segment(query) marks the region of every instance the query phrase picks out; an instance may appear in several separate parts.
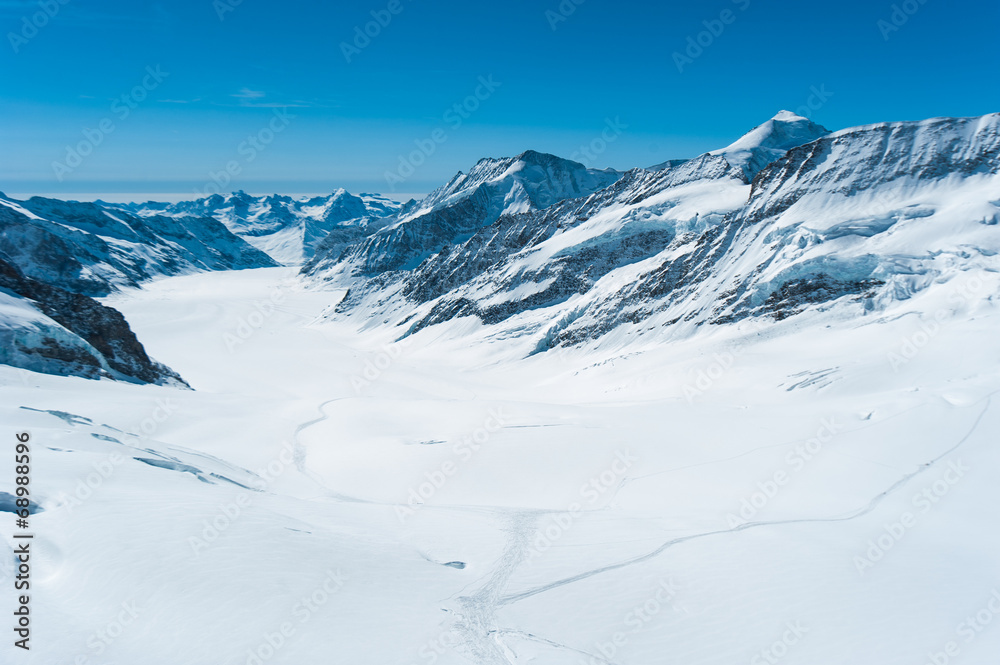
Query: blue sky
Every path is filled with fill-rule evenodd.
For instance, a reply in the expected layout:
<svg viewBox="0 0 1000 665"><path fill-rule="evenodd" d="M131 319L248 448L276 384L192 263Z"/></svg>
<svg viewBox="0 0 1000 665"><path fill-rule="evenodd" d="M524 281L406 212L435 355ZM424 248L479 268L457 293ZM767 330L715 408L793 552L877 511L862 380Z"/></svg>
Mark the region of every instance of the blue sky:
<svg viewBox="0 0 1000 665"><path fill-rule="evenodd" d="M998 36L1000 4L994 0L816 3L752 0L719 0L676 3L584 0L490 3L414 0L337 1L191 0L152 3L141 0L0 0L0 189L9 193L183 193L241 188L254 193L320 193L339 187L401 195L427 192L484 156L506 156L533 149L576 158L591 166L625 169L693 155L723 146L782 109L804 111L830 129L881 121L1000 112ZM369 27L369 43L355 37L379 17Z"/></svg>

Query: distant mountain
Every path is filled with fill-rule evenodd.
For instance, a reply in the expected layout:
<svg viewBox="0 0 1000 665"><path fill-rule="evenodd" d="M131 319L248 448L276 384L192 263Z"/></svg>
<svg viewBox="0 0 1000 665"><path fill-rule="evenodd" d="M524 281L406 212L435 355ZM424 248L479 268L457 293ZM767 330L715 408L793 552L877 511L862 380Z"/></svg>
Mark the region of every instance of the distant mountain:
<svg viewBox="0 0 1000 665"><path fill-rule="evenodd" d="M202 217L175 218L162 216L141 217L94 203L67 202L35 197L27 201L17 201L0 194L0 337L3 341L0 363L41 372L96 378L106 376L130 381L185 385L174 372L150 359L120 313L90 298L105 296L119 288L136 286L155 277L204 270L225 270L276 266L273 260L227 230L218 220Z"/></svg>
<svg viewBox="0 0 1000 665"><path fill-rule="evenodd" d="M728 147L693 159L610 175L604 187L563 188L542 207L502 192L521 191L496 159L476 166L495 175L479 178L469 194L463 175L385 229L336 255L318 256L302 270L307 278L350 291L332 315L397 325L400 336L465 317L493 327L499 337L527 339L536 350L603 340L619 344L635 335L682 336L705 324L720 325L749 319L782 319L810 310L837 309L850 316L864 316L935 282L951 280L968 270L1000 270L1000 115L871 125L833 132L784 111ZM533 156L530 161L567 164L552 156Z"/></svg>
<svg viewBox="0 0 1000 665"><path fill-rule="evenodd" d="M423 261L448 246L461 243L483 228L505 215L543 210L561 201L592 194L612 184L621 177L621 173L611 170L588 169L582 164L537 152L529 151L512 158L480 160L467 174L459 173L446 185L433 192L421 202L408 205L384 221L384 227L353 246L345 247L340 244L322 247L304 269L309 275L331 270L347 275L374 276L386 271L414 269Z"/></svg>
<svg viewBox="0 0 1000 665"><path fill-rule="evenodd" d="M114 205L142 217L165 216L174 218L203 217L215 219L277 262L288 265L298 265L312 257L318 244L333 232L354 242L383 227L382 219L401 210L402 204L378 195L364 194L356 196L340 189L328 196L295 199L277 195L254 197L240 191L228 196L215 195L201 199L170 204L153 202Z"/></svg>
<svg viewBox="0 0 1000 665"><path fill-rule="evenodd" d="M104 296L121 287L134 286L154 277L203 270L227 270L276 266L274 261L229 231L222 223L207 217L138 216L119 209L110 209L98 203L67 202L37 197L18 202L0 194L0 250L28 277L72 292L90 296Z"/></svg>

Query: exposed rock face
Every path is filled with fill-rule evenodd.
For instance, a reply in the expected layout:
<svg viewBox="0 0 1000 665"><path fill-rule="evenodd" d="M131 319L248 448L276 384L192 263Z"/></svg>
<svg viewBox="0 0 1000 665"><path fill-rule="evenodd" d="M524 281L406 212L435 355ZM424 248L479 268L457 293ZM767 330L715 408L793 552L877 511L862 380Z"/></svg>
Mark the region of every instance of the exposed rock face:
<svg viewBox="0 0 1000 665"><path fill-rule="evenodd" d="M91 298L27 278L6 256L0 254L0 294L4 306L0 309L0 334L4 344L0 348L0 362L40 372L93 378L108 377L137 382L183 386L187 385L175 372L149 358L122 315L116 310L102 305Z"/></svg>
<svg viewBox="0 0 1000 665"><path fill-rule="evenodd" d="M488 193L491 180L458 197L461 183L456 180L397 223L350 247L310 263L303 272L311 279L350 290L333 315L398 325L401 336L463 317L474 317L504 338L530 336L541 350L564 344L594 343L610 335L681 335L701 324L728 324L748 319L781 320L810 310L838 308L860 317L967 269L999 270L1000 240L995 231L1000 212L1000 115L880 124L832 132L784 111L729 147L691 160L621 173L607 186L541 205L504 208Z"/></svg>

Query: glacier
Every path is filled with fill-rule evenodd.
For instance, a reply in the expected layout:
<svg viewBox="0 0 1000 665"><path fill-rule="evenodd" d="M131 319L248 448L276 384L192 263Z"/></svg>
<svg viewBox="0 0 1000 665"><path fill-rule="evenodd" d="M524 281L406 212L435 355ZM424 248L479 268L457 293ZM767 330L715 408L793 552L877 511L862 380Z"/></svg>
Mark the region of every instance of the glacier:
<svg viewBox="0 0 1000 665"><path fill-rule="evenodd" d="M340 192L308 201L242 193L180 204L78 204L0 199L1 230L14 228L0 257L0 337L20 330L26 351L0 356L0 419L8 432L30 431L34 457L33 648L27 657L0 643L0 662L189 665L352 662L407 665L652 663L832 665L847 662L993 665L999 648L996 522L1000 376L996 334L1000 320L1000 115L884 123L832 131L784 111L720 150L647 168L598 170L537 151L479 162L422 201L399 204ZM127 377L110 363L116 356L93 342L125 339L125 329L77 330L68 303L84 303L125 324L144 354L170 365L154 380ZM0 583L8 589L15 574L12 539L0 529ZM0 500L14 475L13 456L1 456ZM46 343L57 344L63 358L39 360Z"/></svg>

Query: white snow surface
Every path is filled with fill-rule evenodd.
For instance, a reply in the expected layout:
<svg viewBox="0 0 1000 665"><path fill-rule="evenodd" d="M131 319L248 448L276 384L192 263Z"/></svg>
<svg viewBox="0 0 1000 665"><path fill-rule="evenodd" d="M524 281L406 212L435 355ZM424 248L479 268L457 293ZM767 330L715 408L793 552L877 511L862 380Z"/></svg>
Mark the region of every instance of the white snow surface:
<svg viewBox="0 0 1000 665"><path fill-rule="evenodd" d="M561 350L525 358L534 341L512 333L504 339L468 318L430 327L396 344L393 330L373 327L363 335L344 321L321 317L341 294L303 289L289 268L174 276L111 297L152 355L178 371L195 391L42 375L0 366L0 417L9 445L16 430L32 432L32 494L45 510L33 515L32 650L21 653L8 636L0 648L0 662L38 664L242 665L252 663L460 664L667 663L710 665L770 662L786 664L926 663L954 641L964 665L993 665L1000 646L998 536L1000 402L998 272L978 268L930 285L866 318L837 307L784 320L703 327L684 340ZM13 515L4 512L1 609L10 618ZM0 489L12 489L13 454L0 457Z"/></svg>

